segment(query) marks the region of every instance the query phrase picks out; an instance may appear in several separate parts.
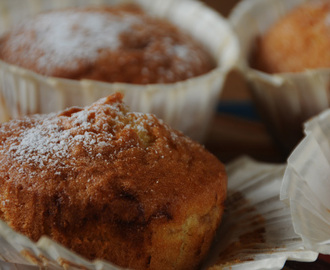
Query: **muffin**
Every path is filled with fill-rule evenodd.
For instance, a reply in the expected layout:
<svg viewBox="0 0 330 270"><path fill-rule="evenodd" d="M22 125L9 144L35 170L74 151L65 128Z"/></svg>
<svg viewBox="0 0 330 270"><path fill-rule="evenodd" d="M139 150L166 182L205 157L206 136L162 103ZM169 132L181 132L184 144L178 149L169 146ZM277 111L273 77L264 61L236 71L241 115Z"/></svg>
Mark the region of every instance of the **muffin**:
<svg viewBox="0 0 330 270"><path fill-rule="evenodd" d="M207 73L215 67L214 61L201 45L190 36L165 19L156 18L146 14L138 5L128 4L124 5L93 7L79 7L42 13L20 24L12 29L0 39L0 59L8 63L22 67L47 76L75 79L88 79L109 82L119 82L137 84L170 83L184 80Z"/></svg>
<svg viewBox="0 0 330 270"><path fill-rule="evenodd" d="M124 104L119 93L100 100L85 108L74 107L61 112L47 115L37 115L4 123L0 127L0 181L1 185L0 198L0 216L10 227L36 241L42 236L46 235L65 246L90 260L104 259L123 267L135 269L197 269L209 248L223 213L227 182L223 164L201 146L179 132L174 130L151 114L131 113Z"/></svg>
<svg viewBox="0 0 330 270"><path fill-rule="evenodd" d="M63 30L54 32L53 38L57 41L49 45L42 42L38 45L53 53L51 49L57 49L61 39L68 34L71 41L79 43L81 36L88 32L89 41L84 45L76 46L74 54L67 57L67 49L60 50L60 56L52 75L45 75L50 59L43 57L41 69L36 59L44 53L34 46L33 53L19 58L28 65L23 67L0 60L0 121L6 121L10 119L38 113L45 114L58 111L73 106L86 106L103 97L119 92L124 93L124 100L132 110L154 114L193 139L203 142L227 75L237 61L238 53L237 39L227 21L218 14L198 1L125 0L128 6L120 8L115 7L121 1L115 0L45 1L33 0L29 1L5 0L0 2L0 34L5 36L18 25L33 24L30 20L36 17L52 25L53 21L49 21L39 14L46 12L48 17L61 17L58 12L73 13L71 23L78 19L80 27L74 26L68 30L65 20L55 20L56 25ZM111 14L116 14L117 22L114 31L114 41L106 36L98 33L87 18L94 17L90 13L97 13L97 21L102 27L104 21L108 21ZM6 54L15 57L23 47L21 40L18 45L4 49L9 51L16 47L15 52ZM118 51L105 50L98 43L104 40ZM25 41L30 42L37 37L32 32ZM78 57L75 67L70 65L73 55ZM126 32L131 25L134 29L135 36ZM116 62L116 69L106 64L110 61ZM98 63L94 64L89 59L96 59ZM115 71L111 76L107 75L111 70ZM60 42L64 46L71 45L65 42ZM95 64L99 69L93 71ZM118 40L126 46L120 46ZM38 71L31 70L39 66ZM131 5L138 5L141 10ZM149 39L155 34L157 38ZM118 36L120 30L124 31Z"/></svg>
<svg viewBox="0 0 330 270"><path fill-rule="evenodd" d="M329 7L329 1L323 1L317 0L313 1L297 0L290 1L280 0L253 0L251 1L243 1L238 4L230 15L230 20L237 34L241 48L241 54L238 66L248 83L255 104L270 133L283 153L283 159L286 159L291 152L303 137L303 123L311 117L329 107L330 98L328 89L330 80L329 58L327 48L327 20L326 11Z"/></svg>
<svg viewBox="0 0 330 270"><path fill-rule="evenodd" d="M256 68L262 71L269 73L302 72L309 69L326 68L330 68L330 54L328 49L330 46L329 32L330 28L330 1L317 0L315 1L309 1L295 8L276 22L271 28L267 30L265 34L261 36L255 50L255 55L252 59Z"/></svg>

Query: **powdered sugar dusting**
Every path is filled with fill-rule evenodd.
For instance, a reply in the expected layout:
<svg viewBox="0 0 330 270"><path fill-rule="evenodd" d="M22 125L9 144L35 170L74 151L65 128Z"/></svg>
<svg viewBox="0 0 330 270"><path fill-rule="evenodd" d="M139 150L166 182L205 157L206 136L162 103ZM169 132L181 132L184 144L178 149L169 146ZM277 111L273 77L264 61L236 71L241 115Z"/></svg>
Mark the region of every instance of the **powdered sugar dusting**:
<svg viewBox="0 0 330 270"><path fill-rule="evenodd" d="M99 158L111 160L120 150L119 145L124 149L132 147L143 147L140 141L124 141L122 137L117 135L126 131L135 132L138 136L143 137L148 136L148 129L158 121L153 115L127 112L125 106L120 102L108 104L101 104L107 100L103 99L102 100L83 110L78 109L71 114L67 111L61 114L53 114L37 117L31 127L21 130L17 136L10 136L3 142L0 141L0 155L6 156L22 165L32 166L41 169L47 167L59 170L73 166L75 159L84 155L91 159L95 159ZM11 125L16 126L19 121L27 121L28 118L24 120L16 120L3 125L0 129L0 135L5 132L5 126ZM110 151L106 150L107 156L102 155L104 149L108 149L112 147L117 149L111 153L114 156L109 156Z"/></svg>
<svg viewBox="0 0 330 270"><path fill-rule="evenodd" d="M174 47L173 45L174 53L177 57L178 57L182 59L186 59L188 60L190 56L189 55L189 51L187 47L182 45L175 45Z"/></svg>
<svg viewBox="0 0 330 270"><path fill-rule="evenodd" d="M140 10L136 13L118 8L113 10L93 9L78 9L73 9L56 11L40 14L9 32L5 39L6 41L0 51L0 57L12 64L16 64L48 76L82 79L83 78L101 80L112 82L125 82L143 84L154 83L175 82L203 74L212 68L212 60L196 41L167 21L149 16Z"/></svg>
<svg viewBox="0 0 330 270"><path fill-rule="evenodd" d="M49 62L57 66L66 66L76 59L82 59L92 61L97 57L99 50L105 48L109 48L115 50L120 46L120 42L119 38L120 34L131 29L132 25L139 23L140 19L132 14L122 14L119 16L114 15L110 16L105 13L87 12L75 12L68 10L64 11L54 12L39 15L36 19L25 23L23 27L26 29L34 29L34 45L30 49L31 53L42 52L38 61L39 68L47 68ZM16 35L12 40L10 46L16 47L20 46L26 32L24 31Z"/></svg>
<svg viewBox="0 0 330 270"><path fill-rule="evenodd" d="M55 124L50 124L48 128L46 129L39 125L33 128L26 130L21 136L21 140L19 144L12 144L9 148L9 153L13 154L15 160L21 163L25 161L29 163L39 164L41 167L45 165L45 162L51 161L49 158L51 153L54 152L55 154L54 156L59 159L65 158L68 154L68 148L67 141L72 136L67 132L59 133Z"/></svg>

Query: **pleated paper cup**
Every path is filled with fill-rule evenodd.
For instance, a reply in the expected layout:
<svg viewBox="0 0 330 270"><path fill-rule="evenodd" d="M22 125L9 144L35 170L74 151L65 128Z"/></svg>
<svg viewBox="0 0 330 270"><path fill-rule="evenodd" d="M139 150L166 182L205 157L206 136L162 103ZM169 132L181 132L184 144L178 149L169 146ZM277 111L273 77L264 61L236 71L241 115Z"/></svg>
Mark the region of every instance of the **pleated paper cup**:
<svg viewBox="0 0 330 270"><path fill-rule="evenodd" d="M115 92L122 92L125 96L124 100L130 107L134 111L153 113L175 128L196 140L202 141L213 113L226 76L238 59L238 42L227 21L214 11L208 8L199 1L189 0L128 0L124 1L114 0L71 0L65 1L49 0L45 1L35 0L2 0L0 4L0 34L8 30L14 25L34 15L43 11L75 6L94 5L112 5L124 2L136 2L151 15L167 19L202 43L215 60L217 65L215 69L204 75L176 83L166 84L159 84L139 85L120 83L105 83L88 80L78 81L41 76L25 69L9 65L0 60L0 121L5 121L11 118L15 118L29 114L55 112L73 106L84 106L92 103L102 97L107 96Z"/></svg>
<svg viewBox="0 0 330 270"><path fill-rule="evenodd" d="M228 178L228 198L226 204L226 210L221 224L218 230L213 244L201 269L218 270L237 270L282 269L287 260L302 261L313 261L319 256L317 252L306 249L300 236L296 234L294 230L289 206L279 199L280 189L284 172L286 165L278 165L258 163L248 158L240 158L227 166ZM46 267L51 270L56 269L90 269L119 270L119 268L107 262L101 261L90 262L57 244L47 237L41 238L38 243L33 243L27 238L13 231L4 223L0 221L0 259L6 261L6 265L14 265L20 269L33 269L33 267ZM31 268L19 268L25 266Z"/></svg>
<svg viewBox="0 0 330 270"><path fill-rule="evenodd" d="M305 72L293 73L286 73L270 74L251 68L249 61L257 38L264 34L267 29L289 11L298 5L309 0L242 0L234 9L230 15L229 19L237 35L241 49L241 53L239 63L239 68L247 80L253 99L260 114L276 142L281 148L287 157L290 153L303 137L303 123L308 119L329 107L330 98L328 89L330 84L330 69L324 69L306 70Z"/></svg>
<svg viewBox="0 0 330 270"><path fill-rule="evenodd" d="M225 214L207 261L203 269L216 270L237 270L282 269L287 260L300 261L314 261L317 257L318 253L306 248L300 236L295 233L293 228L290 208L283 202L279 200L280 188L285 168L285 165L279 165L263 163L259 163L248 158L240 158L227 166L228 178L228 197Z"/></svg>
<svg viewBox="0 0 330 270"><path fill-rule="evenodd" d="M318 115L305 124L305 137L293 152L289 158L281 190L281 199L287 202L290 206L295 230L303 239L305 246L318 252L325 254L330 254L330 177L330 108Z"/></svg>

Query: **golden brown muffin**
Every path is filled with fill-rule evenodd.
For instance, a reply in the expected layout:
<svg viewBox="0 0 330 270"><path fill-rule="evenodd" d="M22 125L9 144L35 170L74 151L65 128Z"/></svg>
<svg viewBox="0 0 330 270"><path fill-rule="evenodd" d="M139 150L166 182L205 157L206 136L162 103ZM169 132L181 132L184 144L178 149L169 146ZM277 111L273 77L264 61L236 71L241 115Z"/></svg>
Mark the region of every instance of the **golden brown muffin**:
<svg viewBox="0 0 330 270"><path fill-rule="evenodd" d="M136 269L196 269L208 250L223 213L227 182L224 167L220 161L201 146L177 131L173 130L153 115L129 112L123 103L121 94L115 94L99 101L86 108L72 108L57 114L37 115L5 123L0 126L0 217L14 229L36 241L43 235L47 235L88 259L103 258L121 266Z"/></svg>
<svg viewBox="0 0 330 270"><path fill-rule="evenodd" d="M253 66L260 70L270 73L295 72L300 72L307 69L326 68L330 68L330 1L326 0L317 0L313 1L309 1L299 6L287 14L272 26L259 40L255 54L255 58Z"/></svg>
<svg viewBox="0 0 330 270"><path fill-rule="evenodd" d="M162 83L168 83L180 81L207 73L215 66L211 58L199 44L189 36L167 21L146 15L143 11L134 5L123 5L112 7L74 8L43 13L18 26L1 38L0 43L0 60L34 71L43 75L73 79L89 79L110 82L121 82L139 84Z"/></svg>

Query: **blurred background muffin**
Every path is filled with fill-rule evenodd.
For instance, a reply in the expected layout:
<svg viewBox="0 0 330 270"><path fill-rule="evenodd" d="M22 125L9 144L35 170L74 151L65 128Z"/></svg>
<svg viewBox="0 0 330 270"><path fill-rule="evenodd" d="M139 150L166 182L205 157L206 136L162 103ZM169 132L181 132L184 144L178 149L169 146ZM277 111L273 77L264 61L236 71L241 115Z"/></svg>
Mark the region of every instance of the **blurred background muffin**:
<svg viewBox="0 0 330 270"><path fill-rule="evenodd" d="M326 68L330 67L330 12L330 1L317 0L304 3L288 13L280 19L258 39L255 50L255 54L251 59L253 67L268 73L301 72L309 69Z"/></svg>
<svg viewBox="0 0 330 270"><path fill-rule="evenodd" d="M237 34L241 48L240 69L248 82L251 93L260 115L277 144L286 157L303 137L303 123L312 116L329 107L329 96L328 91L330 72L327 61L328 53L327 49L328 39L326 34L328 27L328 18L326 14L330 2L317 0L313 1L295 0L290 1L276 0L253 0L240 2L230 14L230 20ZM302 7L298 8L303 3Z"/></svg>
<svg viewBox="0 0 330 270"><path fill-rule="evenodd" d="M47 12L39 14L8 31L0 40L0 59L10 64L19 66L36 72L42 75L72 79L88 79L109 82L119 82L136 84L171 83L202 75L208 72L215 67L215 62L202 46L189 35L166 20L148 16L138 6L131 4L108 7L73 8Z"/></svg>
<svg viewBox="0 0 330 270"><path fill-rule="evenodd" d="M226 77L238 59L238 48L237 39L227 21L216 12L207 7L199 1L169 1L132 0L127 2L139 5L142 10L153 17L161 20L166 30L162 30L154 23L156 19L145 19L150 26L144 28L136 24L138 39L129 34L125 34L121 37L128 46L127 51L132 54L125 57L119 57L101 49L99 60L100 71L95 73L91 72L91 63L82 58L77 61L78 68L86 77L76 74L63 77L84 78L80 80L53 77L68 72L67 62L72 56L68 57L64 56L61 61L66 63L65 68L59 66L52 76L40 75L41 70L32 71L14 64L9 64L5 61L0 61L0 98L1 105L0 114L1 121L36 113L47 113L60 110L72 106L84 106L91 103L100 98L115 92L122 92L125 96L125 101L134 111L147 112L152 112L175 128L196 140L203 141L212 116L214 115L216 105ZM73 8L91 6L114 6L120 2L115 0L89 1L76 1L72 0L63 2L53 1L41 2L37 0L28 1L23 3L17 0L0 1L0 11L6 15L0 17L1 22L0 33L4 34L18 24L26 22L37 14L66 8ZM111 60L117 62L126 73L118 72L109 80L114 82L103 82L105 76L99 74L108 72L109 67L105 62ZM145 33L148 29L160 39L164 40L165 45L152 42L143 43ZM12 46L1 49L9 51L8 56L16 55L22 48L16 46L15 53L10 53ZM150 45L148 49L140 55L137 51ZM137 69L140 73L135 79L133 74ZM164 20L168 21L176 27L168 26ZM149 62L149 68L145 68L145 61ZM191 39L195 40L193 45L183 45L191 43ZM59 37L58 33L53 37L56 41ZM63 27L64 22L60 20L59 25ZM178 34L176 28L185 34ZM84 46L78 46L80 53ZM33 55L43 54L41 50ZM28 66L34 61L30 58ZM9 42L9 36L3 38ZM124 82L128 77L131 82ZM166 66L161 68L160 62ZM137 13L131 9L130 13ZM46 57L44 62L49 62ZM47 49L55 45L51 44ZM35 38L33 33L31 39Z"/></svg>

